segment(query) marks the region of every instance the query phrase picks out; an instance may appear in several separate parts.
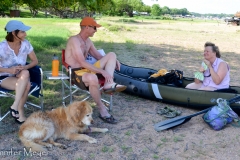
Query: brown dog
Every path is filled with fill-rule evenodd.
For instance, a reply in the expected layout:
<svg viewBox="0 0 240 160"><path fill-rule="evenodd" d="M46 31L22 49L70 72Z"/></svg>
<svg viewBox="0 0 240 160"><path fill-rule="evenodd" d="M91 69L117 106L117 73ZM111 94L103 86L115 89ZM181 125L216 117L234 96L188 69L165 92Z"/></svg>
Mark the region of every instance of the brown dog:
<svg viewBox="0 0 240 160"><path fill-rule="evenodd" d="M96 143L97 141L96 139L92 138L85 134L78 134L89 130L89 125L93 123L92 114L92 108L89 103L84 101L85 102L75 102L71 104L67 107L60 107L55 109L51 111L41 112L41 111L33 113L21 126L19 132L19 137L24 146L31 149L31 151L46 151L44 147L52 147L52 145L57 146L62 148L66 148L66 146L62 144L54 142L55 139L60 138L64 138L70 140L76 140L87 141L90 143ZM103 133L109 130L106 128L90 128L91 132L101 132Z"/></svg>

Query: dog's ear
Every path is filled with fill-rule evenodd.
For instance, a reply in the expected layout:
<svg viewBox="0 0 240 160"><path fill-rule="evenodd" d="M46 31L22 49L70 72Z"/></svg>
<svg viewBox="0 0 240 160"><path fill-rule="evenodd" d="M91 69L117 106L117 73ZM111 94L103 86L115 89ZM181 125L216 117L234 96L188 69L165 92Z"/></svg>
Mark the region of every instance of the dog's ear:
<svg viewBox="0 0 240 160"><path fill-rule="evenodd" d="M75 103L73 108L71 109L72 115L71 113L72 118L75 123L80 123L87 113L88 114L92 112L91 108L92 109L88 102L84 101L82 102L77 102Z"/></svg>

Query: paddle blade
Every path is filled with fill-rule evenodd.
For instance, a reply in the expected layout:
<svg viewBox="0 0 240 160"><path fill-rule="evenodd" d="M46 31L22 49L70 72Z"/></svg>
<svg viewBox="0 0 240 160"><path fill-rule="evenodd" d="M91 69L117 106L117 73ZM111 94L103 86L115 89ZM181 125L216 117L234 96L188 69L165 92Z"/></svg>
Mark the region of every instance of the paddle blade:
<svg viewBox="0 0 240 160"><path fill-rule="evenodd" d="M191 119L192 117L205 113L213 107L211 107L206 109L191 115L185 116L181 116L171 119L170 119L163 121L160 122L155 124L154 127L154 128L156 131L160 131L174 127L185 123ZM237 96L233 98L229 100L228 99L229 104L234 103L238 101L240 101L240 96Z"/></svg>
<svg viewBox="0 0 240 160"><path fill-rule="evenodd" d="M161 131L166 129L170 129L171 128L182 124L185 123L191 119L191 117L181 116L177 117L172 119L170 119L163 121L160 122L155 124L154 127L155 130L157 131Z"/></svg>

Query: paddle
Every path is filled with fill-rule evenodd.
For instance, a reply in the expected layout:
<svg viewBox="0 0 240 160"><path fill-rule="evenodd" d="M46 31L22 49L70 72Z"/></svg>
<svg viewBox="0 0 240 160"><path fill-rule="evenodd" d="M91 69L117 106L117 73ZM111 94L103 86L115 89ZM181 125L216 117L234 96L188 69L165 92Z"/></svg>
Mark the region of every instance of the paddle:
<svg viewBox="0 0 240 160"><path fill-rule="evenodd" d="M160 131L174 127L185 123L189 121L192 117L205 113L213 107L211 107L206 109L191 115L185 116L181 116L171 119L170 119L163 121L160 122L155 124L154 127L154 128L156 131ZM228 99L229 104L236 103L234 102L240 101L240 96L237 96L233 98L229 100Z"/></svg>

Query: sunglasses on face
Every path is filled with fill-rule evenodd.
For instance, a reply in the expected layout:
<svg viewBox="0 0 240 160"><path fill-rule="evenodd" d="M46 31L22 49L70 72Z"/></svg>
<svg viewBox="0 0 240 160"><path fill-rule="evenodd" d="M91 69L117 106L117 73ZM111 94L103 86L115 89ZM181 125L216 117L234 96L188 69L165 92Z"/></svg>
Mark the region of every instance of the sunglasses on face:
<svg viewBox="0 0 240 160"><path fill-rule="evenodd" d="M88 26L94 29L95 31L97 29L96 26Z"/></svg>

